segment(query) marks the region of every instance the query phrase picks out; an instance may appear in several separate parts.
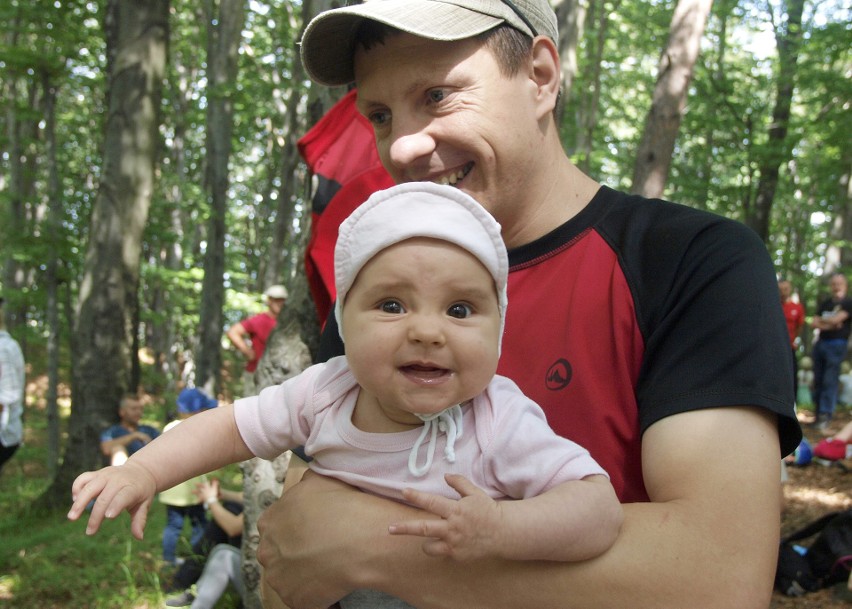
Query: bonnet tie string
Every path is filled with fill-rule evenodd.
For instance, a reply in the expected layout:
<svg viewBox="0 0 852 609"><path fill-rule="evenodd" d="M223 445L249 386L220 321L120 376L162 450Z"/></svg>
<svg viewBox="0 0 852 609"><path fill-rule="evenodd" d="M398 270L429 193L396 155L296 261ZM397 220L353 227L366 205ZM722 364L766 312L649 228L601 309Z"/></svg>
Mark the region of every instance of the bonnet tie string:
<svg viewBox="0 0 852 609"><path fill-rule="evenodd" d="M461 437L463 431L461 406L457 404L437 413L426 415L416 414L424 423L421 433L410 452L408 465L410 473L418 477L425 475L430 469L432 464L439 431L444 432L447 437L444 452L446 460L451 463L455 463L455 455L454 446L457 439ZM426 462L419 468L417 464L418 453L427 436L431 435L427 449Z"/></svg>

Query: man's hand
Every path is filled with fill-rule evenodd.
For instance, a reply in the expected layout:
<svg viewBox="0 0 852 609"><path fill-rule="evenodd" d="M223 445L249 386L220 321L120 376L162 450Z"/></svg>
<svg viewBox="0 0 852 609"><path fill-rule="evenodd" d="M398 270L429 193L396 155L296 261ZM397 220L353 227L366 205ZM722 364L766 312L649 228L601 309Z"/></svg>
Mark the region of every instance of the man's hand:
<svg viewBox="0 0 852 609"><path fill-rule="evenodd" d="M281 499L265 510L258 523L261 539L257 557L264 568L264 581L290 609L312 609L329 606L356 589L380 589L372 584L387 570L388 565L399 566L404 556L417 556L425 558L419 548L420 541L414 537L388 535L389 523L430 517L420 511L400 503L365 493L341 482L314 474L309 471L301 482L285 492Z"/></svg>
<svg viewBox="0 0 852 609"><path fill-rule="evenodd" d="M362 525L356 516L348 510L349 497L364 494L341 482L307 472L301 482L286 492L282 498L267 508L258 520L260 539L257 556L264 569L264 580L289 608L296 609L310 609L330 606L354 589L336 580L340 574L340 562L346 553L330 545L336 541L343 542ZM337 534L326 535L333 528Z"/></svg>
<svg viewBox="0 0 852 609"><path fill-rule="evenodd" d="M403 491L406 501L430 513L440 517L440 519L418 519L391 524L388 531L393 535L411 535L430 538L422 544L423 550L428 556L449 557L461 561L499 555L501 546L500 535L502 529L503 514L500 504L463 476L455 474L446 474L446 483L459 493L462 499L456 500L433 494L421 492L410 488Z"/></svg>

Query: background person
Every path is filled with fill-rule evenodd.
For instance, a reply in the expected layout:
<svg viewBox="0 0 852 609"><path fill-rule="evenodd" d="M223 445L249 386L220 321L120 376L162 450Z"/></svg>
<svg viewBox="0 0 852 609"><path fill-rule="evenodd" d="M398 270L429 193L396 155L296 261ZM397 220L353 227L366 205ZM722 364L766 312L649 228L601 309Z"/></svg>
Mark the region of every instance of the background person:
<svg viewBox="0 0 852 609"><path fill-rule="evenodd" d="M198 476L159 493L159 502L166 507L167 518L162 537L163 559L166 563L176 565L178 561L177 552L177 545L186 520L190 521L191 529L190 546L195 545L203 534L207 520L202 498L199 498L195 491L199 484L206 481L206 477ZM177 418L168 423L162 432L165 433L177 426L180 422L200 412L218 406L218 401L196 388L185 388L179 394L176 400L177 410Z"/></svg>
<svg viewBox="0 0 852 609"><path fill-rule="evenodd" d="M159 436L160 431L149 425L140 423L144 410L144 406L140 398L134 394L128 394L121 399L117 410L119 421L102 432L100 440L101 451L111 465L122 465L128 457Z"/></svg>
<svg viewBox="0 0 852 609"><path fill-rule="evenodd" d="M23 426L22 422L25 387L25 364L22 352L18 343L6 330L5 319L3 308L4 299L0 298L0 473L5 464L14 454L21 445L23 438Z"/></svg>
<svg viewBox="0 0 852 609"><path fill-rule="evenodd" d="M542 406L556 432L578 439L609 473L625 510L625 524L614 546L597 559L584 562L469 561L461 571L453 563L424 556L417 543L382 535L389 522L426 517L415 510L314 474L291 489L261 517L260 557L266 580L291 608L326 606L365 582L421 608L580 607L766 607L771 597L780 525L778 461L797 446L802 433L794 415L789 347L772 263L760 238L743 225L699 210L615 192L581 173L564 154L553 115L561 86L555 14L546 0L503 2L383 0L327 11L307 25L301 45L303 62L312 79L330 85L356 84L358 110L372 122L381 161L396 182L442 181L474 196L502 225L502 236L510 251L509 308L499 370Z"/></svg>
<svg viewBox="0 0 852 609"><path fill-rule="evenodd" d="M821 431L826 431L830 424L838 399L840 370L847 353L849 339L852 328L852 300L847 296L848 283L844 274L836 273L829 278L830 297L821 302L812 321L812 326L820 332L812 350L813 368L813 399L816 415L815 423Z"/></svg>
<svg viewBox="0 0 852 609"><path fill-rule="evenodd" d="M196 495L202 500L204 507L210 515L210 519L201 538L193 545L191 554L184 563L180 565L174 575L165 586L166 593L175 593L166 600L166 607L181 607L190 606L196 599L189 588L198 582L206 569L208 559L214 549L226 544L240 552L244 520L243 515L243 492L222 489L218 480L213 479L198 484L195 490ZM209 589L202 599L207 599L211 593ZM218 579L211 576L207 579ZM209 583L204 586L213 585Z"/></svg>
<svg viewBox="0 0 852 609"><path fill-rule="evenodd" d="M226 335L230 341L246 359L245 371L243 376L244 392L245 396L257 394L253 376L257 365L265 350L267 339L277 323L277 319L288 297L287 289L282 285L272 285L263 293L266 300L267 310L235 324L227 330Z"/></svg>
<svg viewBox="0 0 852 609"><path fill-rule="evenodd" d="M802 328L805 322L805 311L804 306L793 297L793 287L790 281L786 280L780 280L778 284L782 308L787 326L791 349L792 350L793 366L794 396L798 397L798 359L797 355L798 343Z"/></svg>

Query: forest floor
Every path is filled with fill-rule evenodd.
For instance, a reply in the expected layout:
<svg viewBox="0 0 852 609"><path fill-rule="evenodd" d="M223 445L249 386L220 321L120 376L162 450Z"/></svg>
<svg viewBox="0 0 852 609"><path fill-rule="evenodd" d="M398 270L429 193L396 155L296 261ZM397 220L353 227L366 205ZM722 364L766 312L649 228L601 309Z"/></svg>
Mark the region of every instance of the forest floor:
<svg viewBox="0 0 852 609"><path fill-rule="evenodd" d="M782 535L788 534L829 512L852 508L852 460L847 460L840 465L828 466L815 462L803 467L788 467L789 482L784 486L784 507L782 515ZM799 597L788 597L776 592L773 596L771 609L852 609L852 603L835 598L833 589L829 588ZM811 411L802 411L799 416L805 436L813 447L825 435L809 425L813 418ZM852 411L846 410L836 414L828 433L837 433L852 417Z"/></svg>

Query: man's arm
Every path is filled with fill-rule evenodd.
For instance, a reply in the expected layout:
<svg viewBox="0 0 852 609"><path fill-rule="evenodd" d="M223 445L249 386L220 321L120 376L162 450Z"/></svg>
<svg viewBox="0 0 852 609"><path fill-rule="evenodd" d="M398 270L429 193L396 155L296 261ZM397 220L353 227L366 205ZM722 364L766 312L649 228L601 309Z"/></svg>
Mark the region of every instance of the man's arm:
<svg viewBox="0 0 852 609"><path fill-rule="evenodd" d="M595 559L580 563L484 560L467 563L462 571L454 561L425 556L417 539L387 535L388 523L416 517L413 508L348 489L345 485L314 477L297 486L264 513L260 555L268 582L292 609L325 606L353 589L372 588L392 594L422 609L486 607L590 608L665 607L764 609L769 604L776 561L780 514L779 443L774 415L751 408L721 408L678 414L655 423L643 436L643 467L650 503L626 504L623 529L612 549Z"/></svg>
<svg viewBox="0 0 852 609"><path fill-rule="evenodd" d="M107 457L110 457L118 449L127 447L132 441L139 440L148 445L153 438L144 432L139 431L135 431L125 435L109 440L102 441L100 445L102 453Z"/></svg>
<svg viewBox="0 0 852 609"><path fill-rule="evenodd" d="M255 358L255 353L252 347L244 338L248 333L242 323L243 322L238 322L229 328L226 332L226 336L237 349L239 351L243 354L246 359L251 360Z"/></svg>
<svg viewBox="0 0 852 609"><path fill-rule="evenodd" d="M840 309L827 316L818 315L813 317L812 325L814 328L822 330L835 330L841 328L843 324L849 317L849 312L844 309Z"/></svg>

